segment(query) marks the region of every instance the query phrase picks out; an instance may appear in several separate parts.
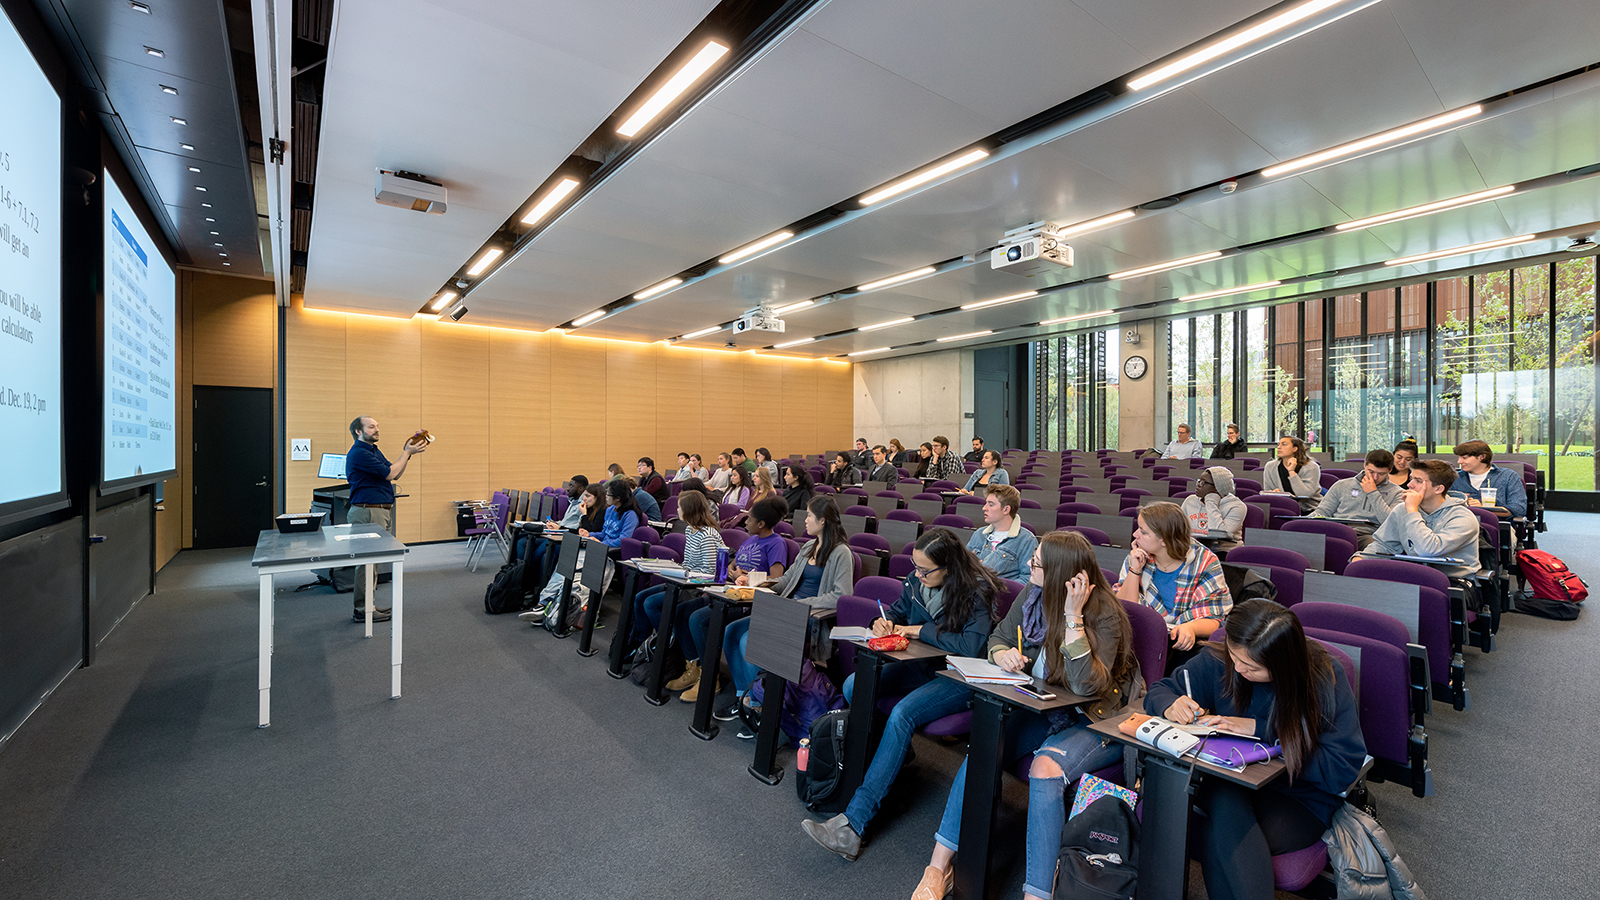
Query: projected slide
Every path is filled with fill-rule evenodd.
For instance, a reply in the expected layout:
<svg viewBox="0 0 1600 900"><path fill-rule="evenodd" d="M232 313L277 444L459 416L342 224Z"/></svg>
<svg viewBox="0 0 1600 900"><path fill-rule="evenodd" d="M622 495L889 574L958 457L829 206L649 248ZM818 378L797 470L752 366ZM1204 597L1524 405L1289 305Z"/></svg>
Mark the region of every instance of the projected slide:
<svg viewBox="0 0 1600 900"><path fill-rule="evenodd" d="M62 493L61 284L61 102L9 20L0 12L0 84L4 85L5 101L0 106L0 430L7 448L0 481L0 519L31 506L25 502Z"/></svg>
<svg viewBox="0 0 1600 900"><path fill-rule="evenodd" d="M104 428L103 481L109 483L168 472L175 468L175 277L108 171L105 175L105 238Z"/></svg>

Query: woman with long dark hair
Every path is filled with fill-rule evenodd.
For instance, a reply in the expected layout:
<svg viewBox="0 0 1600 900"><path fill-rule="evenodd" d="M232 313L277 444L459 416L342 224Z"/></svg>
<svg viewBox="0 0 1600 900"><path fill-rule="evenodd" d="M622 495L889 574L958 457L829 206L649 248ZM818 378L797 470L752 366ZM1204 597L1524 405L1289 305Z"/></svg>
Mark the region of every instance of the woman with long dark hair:
<svg viewBox="0 0 1600 900"><path fill-rule="evenodd" d="M1132 648L1132 629L1127 615L1101 571L1093 549L1080 534L1055 531L1044 535L1032 561L1029 595L1015 602L989 639L989 661L1011 672L1027 671L1045 682L1094 699L1079 708L1082 718L1065 711L1015 714L1007 720L1009 761L1034 753L1030 770L1026 856L1025 897L1051 898L1066 811L1065 790L1083 774L1115 763L1122 755L1120 745L1106 742L1087 728L1090 722L1115 716L1143 700L1145 684ZM959 836L967 767L964 761L951 787L933 854L913 897L940 900L950 889Z"/></svg>
<svg viewBox="0 0 1600 900"><path fill-rule="evenodd" d="M1294 436L1283 436L1278 443L1276 458L1265 463L1263 477L1263 492L1286 492L1298 497L1320 497L1322 491L1320 465L1308 455L1306 442Z"/></svg>
<svg viewBox="0 0 1600 900"><path fill-rule="evenodd" d="M905 467L915 454L905 448L902 442L897 438L891 438L889 442L889 448L891 451L891 463L898 467Z"/></svg>
<svg viewBox="0 0 1600 900"><path fill-rule="evenodd" d="M1200 859L1208 896L1214 900L1270 898L1275 894L1271 857L1309 847L1320 839L1367 756L1356 702L1343 670L1316 641L1308 640L1298 620L1288 609L1271 601L1253 598L1236 605L1226 621L1224 644L1213 644L1153 687L1143 703L1147 712L1184 724L1196 722L1280 744L1288 775L1253 791L1220 779L1205 779L1195 799L1208 816L1197 822Z"/></svg>
<svg viewBox="0 0 1600 900"><path fill-rule="evenodd" d="M937 647L954 656L975 657L981 652L993 623L993 609L1005 586L961 542L956 534L945 528L932 528L916 541L912 553L914 572L906 577L900 598L871 624L874 635L901 634ZM824 822L805 820L801 828L822 846L853 860L860 853L861 837L901 769L914 729L968 707L971 689L956 681L934 677L943 664L942 659L888 663L879 675L879 688L885 696L904 695L889 715L882 738L863 779L844 812ZM845 682L845 698L853 697L854 675Z"/></svg>
<svg viewBox="0 0 1600 900"><path fill-rule="evenodd" d="M623 479L613 479L605 483L605 488L609 505L605 511L602 531L598 535L580 527L580 536L586 538L593 537L612 547L620 547L622 538L631 536L633 532L644 521L633 495L633 491Z"/></svg>
<svg viewBox="0 0 1600 900"><path fill-rule="evenodd" d="M814 482L809 472L802 466L790 464L783 467L784 481L783 498L789 510L798 510L807 507L814 495Z"/></svg>
<svg viewBox="0 0 1600 900"><path fill-rule="evenodd" d="M916 452L917 456L917 464L913 469L911 478L924 479L928 477L928 470L935 458L932 443L924 441Z"/></svg>

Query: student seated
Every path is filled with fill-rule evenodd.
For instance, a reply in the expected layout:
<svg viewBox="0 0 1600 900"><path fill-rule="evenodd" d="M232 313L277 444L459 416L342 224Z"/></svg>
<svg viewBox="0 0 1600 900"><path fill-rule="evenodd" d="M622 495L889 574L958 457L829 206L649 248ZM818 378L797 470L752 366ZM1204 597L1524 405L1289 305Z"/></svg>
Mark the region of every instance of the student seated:
<svg viewBox="0 0 1600 900"><path fill-rule="evenodd" d="M988 487L982 509L985 526L974 531L966 545L988 569L1000 577L1021 582L1028 579L1028 563L1038 542L1034 534L1023 526L1016 512L1020 507L1020 492L1005 483Z"/></svg>
<svg viewBox="0 0 1600 900"><path fill-rule="evenodd" d="M770 498L753 505L745 519L745 529L751 536L740 545L729 565L727 575L729 583L742 586L780 579L786 570L787 548L782 537L771 530L785 518L786 510L780 498ZM692 703L698 699L701 658L706 643L710 617L709 600L698 592L693 598L681 599L675 608L674 634L688 636L679 639L679 646L689 664L684 674L666 685L667 689L684 691L679 700Z"/></svg>
<svg viewBox="0 0 1600 900"><path fill-rule="evenodd" d="M1233 423L1228 423L1226 427L1227 440L1217 444L1213 449L1210 458L1231 460L1248 454L1248 445L1241 435L1238 425Z"/></svg>
<svg viewBox="0 0 1600 900"><path fill-rule="evenodd" d="M606 512L611 508L606 493L611 482L587 483L577 500L569 504L568 517L564 517L563 524L575 511L578 516L576 524L580 536L598 535L604 528ZM519 618L537 625L543 622L553 605L553 601L536 603L533 607L520 613ZM549 539L540 538L527 558L528 564L541 566L541 576L543 555ZM540 583L541 595L549 582Z"/></svg>
<svg viewBox="0 0 1600 900"><path fill-rule="evenodd" d="M747 473L752 473L757 466L755 461L746 457L744 449L735 447L731 453L731 459L733 467L742 469Z"/></svg>
<svg viewBox="0 0 1600 900"><path fill-rule="evenodd" d="M948 438L942 435L933 437L930 447L930 456L924 477L931 480L942 480L959 481L965 474L964 464L959 456L950 449Z"/></svg>
<svg viewBox="0 0 1600 900"><path fill-rule="evenodd" d="M1274 897L1273 856L1303 849L1318 843L1367 756L1356 702L1343 670L1318 643L1307 639L1298 620L1287 609L1269 600L1253 599L1238 604L1227 618L1225 643L1212 645L1152 687L1144 702L1145 711L1181 724L1200 723L1254 735L1266 743L1280 742L1287 773L1254 791L1221 778L1205 778L1199 785L1194 802L1208 814L1191 823L1207 894L1213 900Z"/></svg>
<svg viewBox="0 0 1600 900"><path fill-rule="evenodd" d="M970 474L960 492L964 495L971 495L992 485L1009 485L1009 475L1005 469L1001 468L1001 457L996 451L988 450L983 453L980 462L980 467Z"/></svg>
<svg viewBox="0 0 1600 900"><path fill-rule="evenodd" d="M659 521L659 504L663 503L670 494L666 481L655 469L655 464L651 457L646 456L640 458L637 462L637 481L639 489L652 498L657 505L657 515L650 517Z"/></svg>
<svg viewBox="0 0 1600 900"><path fill-rule="evenodd" d="M915 466L912 471L912 477L924 480L930 480L929 470L934 461L933 446L930 442L923 442L916 452Z"/></svg>
<svg viewBox="0 0 1600 900"><path fill-rule="evenodd" d="M711 490L719 492L725 491L729 488L730 474L732 470L731 456L726 453L719 453L717 457L717 468L707 480L707 485Z"/></svg>
<svg viewBox="0 0 1600 900"><path fill-rule="evenodd" d="M733 505L739 507L741 511L750 507L753 494L752 487L752 476L743 469L736 466L727 470L727 484L720 503Z"/></svg>
<svg viewBox="0 0 1600 900"><path fill-rule="evenodd" d="M783 467L784 477L783 481L784 485L783 498L788 509L796 511L807 506L814 495L814 484L810 473L801 465L788 465Z"/></svg>
<svg viewBox="0 0 1600 900"><path fill-rule="evenodd" d="M1468 506L1497 506L1507 510L1513 518L1524 518L1527 512L1526 492L1520 465L1516 471L1492 465L1493 451L1485 441L1473 440L1457 445L1452 451L1457 455L1460 473L1450 490L1465 495ZM1495 489L1496 495L1493 504L1484 504L1481 491L1485 488Z"/></svg>
<svg viewBox="0 0 1600 900"><path fill-rule="evenodd" d="M625 476L621 481L626 484L632 493L639 512L640 520L639 525L645 525L652 521L662 521L659 503L652 495L639 486L638 481L634 478ZM661 481L660 476L656 474L655 481ZM631 536L631 532L623 536Z"/></svg>
<svg viewBox="0 0 1600 900"><path fill-rule="evenodd" d="M772 458L767 447L758 447L755 452L755 461L758 467L766 469L770 480L774 484L779 483L780 475L779 465Z"/></svg>
<svg viewBox="0 0 1600 900"><path fill-rule="evenodd" d="M543 524L546 530L573 529L578 527L582 511L579 500L589 483L587 478L579 473L562 485L569 498L568 507L560 522L547 519ZM532 546L526 556L522 553L522 544L530 538L529 533L523 532L516 535L512 556L512 560L521 559L536 561L540 559L548 540L542 537L534 537Z"/></svg>
<svg viewBox="0 0 1600 900"><path fill-rule="evenodd" d="M1194 536L1234 542L1241 541L1247 509L1246 504L1236 496L1233 473L1225 467L1215 466L1204 469L1196 482L1194 494L1184 500L1180 507L1189 520Z"/></svg>
<svg viewBox="0 0 1600 900"><path fill-rule="evenodd" d="M1199 643L1207 639L1227 615L1233 604L1219 560L1213 552L1193 539L1189 520L1178 505L1161 501L1140 509L1129 555L1122 565L1117 588L1117 598L1146 605L1164 616L1174 652L1169 653L1169 670L1193 654Z"/></svg>
<svg viewBox="0 0 1600 900"><path fill-rule="evenodd" d="M715 574L718 551L725 549L714 507L705 496L697 492L687 492L679 494L679 515L686 525L683 564L690 571L709 574ZM636 645L644 640L652 629L658 629L668 585L664 583L635 593L633 629L630 641ZM686 620L688 614L680 609L689 606L700 596L697 592L681 592L679 599L679 611ZM695 675L698 681L698 665L694 665ZM683 632L674 632L675 637Z"/></svg>
<svg viewBox="0 0 1600 900"><path fill-rule="evenodd" d="M918 455L914 452L907 450L903 444L896 437L889 440L889 448L891 452L891 463L898 467L905 467L913 464Z"/></svg>
<svg viewBox="0 0 1600 900"><path fill-rule="evenodd" d="M1360 549L1371 543L1373 532L1387 517L1403 491L1390 480L1394 456L1389 450L1375 449L1365 456L1363 473L1359 476L1342 479L1330 486L1313 514L1317 516L1361 521L1350 523L1358 535Z"/></svg>
<svg viewBox="0 0 1600 900"><path fill-rule="evenodd" d="M902 634L958 656L976 657L983 653L992 626L995 601L1004 589L996 577L975 558L949 529L933 528L917 539L912 552L914 572L906 578L900 598L871 624L874 635ZM968 708L971 691L962 683L935 676L944 666L943 657L919 661L891 662L879 673L878 684L883 696L904 696L890 713L881 740L860 785L844 812L823 822L803 820L802 829L825 848L853 861L860 854L861 838L901 769L914 730L923 725ZM854 675L843 686L847 701L853 697Z"/></svg>
<svg viewBox="0 0 1600 900"><path fill-rule="evenodd" d="M1289 493L1297 497L1321 497L1320 465L1310 458L1304 441L1294 436L1283 436L1278 443L1276 457L1265 465L1262 482L1264 492Z"/></svg>
<svg viewBox="0 0 1600 900"><path fill-rule="evenodd" d="M980 462L984 454L985 450L984 440L980 437L975 436L972 440L970 452L963 455L964 462Z"/></svg>
<svg viewBox="0 0 1600 900"><path fill-rule="evenodd" d="M711 475L710 471L704 464L701 456L698 452L689 455L690 463L690 467L693 473L692 477L698 478L704 481L709 479Z"/></svg>
<svg viewBox="0 0 1600 900"><path fill-rule="evenodd" d="M1413 462L1419 455L1419 448L1414 441L1407 439L1399 442L1392 451L1394 467L1389 480L1403 492L1408 488L1411 476L1410 469Z"/></svg>
<svg viewBox="0 0 1600 900"><path fill-rule="evenodd" d="M863 471L869 468L872 463L872 458L868 443L864 437L858 437L854 444L854 451L850 456L850 461L852 465Z"/></svg>
<svg viewBox="0 0 1600 900"><path fill-rule="evenodd" d="M835 455L826 476L826 483L836 489L859 485L861 481L859 470L855 468L848 453L840 452Z"/></svg>
<svg viewBox="0 0 1600 900"><path fill-rule="evenodd" d="M882 444L872 447L872 461L863 478L863 482L887 482L889 489L893 489L897 483L900 476L897 468L889 462L887 448Z"/></svg>
<svg viewBox="0 0 1600 900"><path fill-rule="evenodd" d="M1081 706L1079 717L1064 709L1044 714L1015 711L1005 721L1009 762L1032 752L1027 813L1025 898L1052 897L1066 814L1066 791L1082 775L1113 764L1123 758L1120 746L1089 731L1089 724L1138 707L1146 690L1132 646L1132 630L1127 614L1112 593L1089 543L1076 532L1052 532L1045 536L1031 560L1029 593L1015 602L989 639L988 659L1012 672L1027 671L1048 683L1096 700ZM940 900L950 892L959 838L967 766L964 760L950 788L932 857L913 895L914 900Z"/></svg>
<svg viewBox="0 0 1600 900"><path fill-rule="evenodd" d="M1161 458L1178 459L1201 458L1204 453L1204 448L1200 441L1193 438L1191 429L1188 424L1180 424L1177 429L1177 439L1171 442L1161 454Z"/></svg>
<svg viewBox="0 0 1600 900"><path fill-rule="evenodd" d="M611 479L604 486L608 503L604 511L603 528L598 534L581 527L578 534L584 538L595 538L610 547L620 547L622 538L631 536L635 530L644 523L633 489L623 479Z"/></svg>
<svg viewBox="0 0 1600 900"><path fill-rule="evenodd" d="M1353 558L1378 558L1402 555L1451 558L1461 560L1459 565L1441 564L1436 567L1453 577L1470 577L1480 570L1478 551L1480 520L1466 506L1465 501L1447 496L1447 492L1456 481L1456 473L1448 464L1438 460L1420 460L1413 464L1411 485L1374 533L1372 542Z"/></svg>
<svg viewBox="0 0 1600 900"><path fill-rule="evenodd" d="M840 596L849 591L853 583L853 556L837 508L828 498L818 497L807 507L806 532L812 538L803 546L794 566L787 570L771 590L781 596L800 601L815 609L834 609ZM730 624L725 633L724 650L736 691L734 701L715 713L719 720L730 721L739 716L739 708L760 671L745 660L750 622L748 617ZM754 738L754 732L741 730L738 736L744 739Z"/></svg>

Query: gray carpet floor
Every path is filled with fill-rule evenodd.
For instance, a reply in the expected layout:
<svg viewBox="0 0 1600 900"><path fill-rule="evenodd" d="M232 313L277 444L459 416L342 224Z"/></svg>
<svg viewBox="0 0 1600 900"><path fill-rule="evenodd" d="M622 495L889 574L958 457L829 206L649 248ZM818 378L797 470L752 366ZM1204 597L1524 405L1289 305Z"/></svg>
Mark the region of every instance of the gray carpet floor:
<svg viewBox="0 0 1600 900"><path fill-rule="evenodd" d="M789 778L770 788L745 773L754 746L726 730L709 744L688 733L689 704L650 707L633 684L604 676L603 657L580 658L575 646L507 616L484 616L480 600L490 572L467 573L460 544L416 547L408 566L405 697L388 700L388 627L369 642L349 619L350 595L288 592L304 577L279 578L272 727L256 730L256 587L246 551L184 552L162 571L157 587L100 647L95 666L75 672L0 752L0 897L37 898L740 896L754 898L909 896L932 847L931 835L965 746L921 740L855 864L816 848L798 829L804 815ZM1508 615L1496 654L1468 653L1468 676L1476 707L1463 715L1438 704L1428 724L1438 796L1419 801L1398 785L1374 785L1382 819L1426 890L1435 898L1591 896L1600 879L1595 823L1600 820L1600 785L1592 751L1600 736L1593 686L1600 682L1599 613L1568 624ZM1542 544L1600 587L1600 516L1554 515ZM1008 778L999 836L997 897L1020 897L1024 787Z"/></svg>

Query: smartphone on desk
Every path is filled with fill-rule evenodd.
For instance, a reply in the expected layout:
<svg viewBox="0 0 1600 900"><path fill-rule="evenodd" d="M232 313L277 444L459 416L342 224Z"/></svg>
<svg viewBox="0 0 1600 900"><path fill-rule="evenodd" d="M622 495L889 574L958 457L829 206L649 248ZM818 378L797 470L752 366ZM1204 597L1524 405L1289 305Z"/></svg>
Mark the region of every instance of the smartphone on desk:
<svg viewBox="0 0 1600 900"><path fill-rule="evenodd" d="M1056 699L1056 694L1037 690L1031 685L1017 685L1016 690L1021 693L1034 699L1042 702Z"/></svg>

